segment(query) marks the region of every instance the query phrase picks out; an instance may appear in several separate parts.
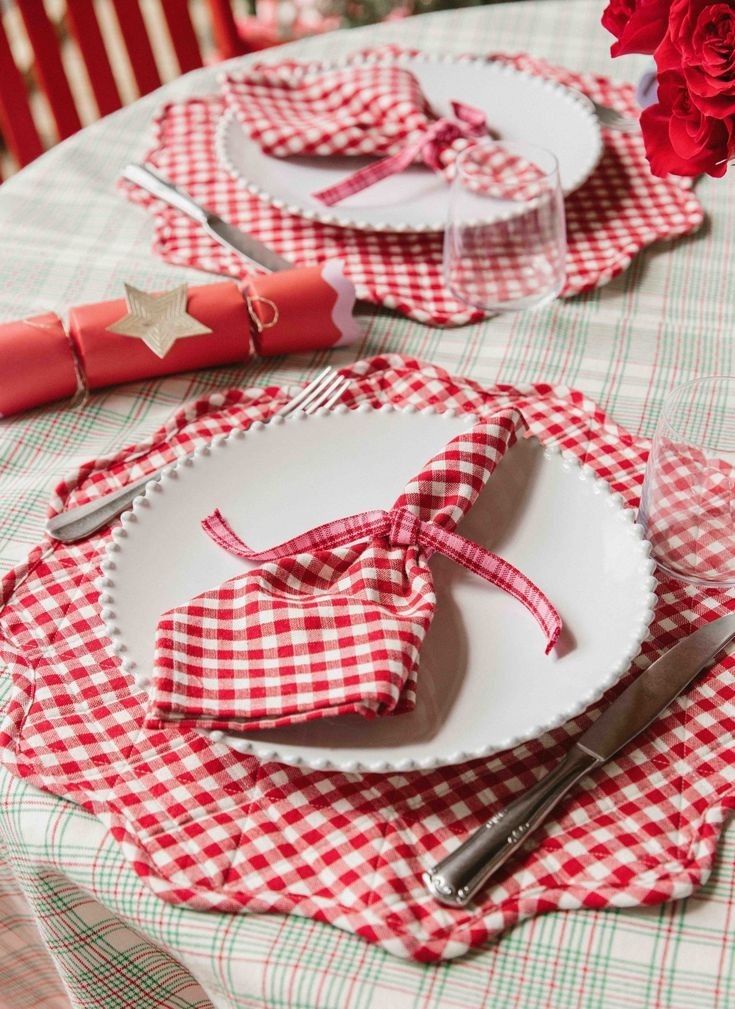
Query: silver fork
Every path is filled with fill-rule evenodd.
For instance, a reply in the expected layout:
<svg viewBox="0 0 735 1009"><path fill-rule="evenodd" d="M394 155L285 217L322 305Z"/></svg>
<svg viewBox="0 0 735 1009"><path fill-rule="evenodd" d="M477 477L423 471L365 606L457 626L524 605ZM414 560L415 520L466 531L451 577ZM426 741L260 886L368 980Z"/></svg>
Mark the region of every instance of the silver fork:
<svg viewBox="0 0 735 1009"><path fill-rule="evenodd" d="M628 134L636 134L640 132L640 128L639 121L633 117L627 117L623 115L615 109L596 102L592 101L598 120L602 126L614 130Z"/></svg>
<svg viewBox="0 0 735 1009"><path fill-rule="evenodd" d="M61 513L55 516L47 523L46 531L54 539L67 543L83 539L105 526L129 507L134 499L150 481L158 479L164 471L173 464L169 464L99 499ZM276 415L285 416L298 412L313 414L320 410L327 410L336 404L349 386L349 380L337 373L334 368L328 366L281 408Z"/></svg>

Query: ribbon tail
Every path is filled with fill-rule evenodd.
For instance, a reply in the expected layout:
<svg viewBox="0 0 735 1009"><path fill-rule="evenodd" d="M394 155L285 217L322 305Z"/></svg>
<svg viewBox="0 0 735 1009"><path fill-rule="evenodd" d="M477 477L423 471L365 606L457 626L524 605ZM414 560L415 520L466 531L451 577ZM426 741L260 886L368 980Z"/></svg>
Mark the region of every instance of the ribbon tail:
<svg viewBox="0 0 735 1009"><path fill-rule="evenodd" d="M244 543L231 527L220 511L217 509L200 523L203 530L216 544L229 553L247 559L254 559L256 553Z"/></svg>
<svg viewBox="0 0 735 1009"><path fill-rule="evenodd" d="M452 110L456 119L466 125L473 136L477 138L489 135L489 130L485 113L481 110L475 107L456 100L451 103Z"/></svg>
<svg viewBox="0 0 735 1009"><path fill-rule="evenodd" d="M312 193L313 197L328 206L332 206L361 191L394 174L398 174L405 170L419 154L425 142L423 138L420 142L412 145L397 153L371 163L356 171L339 182L320 191Z"/></svg>
<svg viewBox="0 0 735 1009"><path fill-rule="evenodd" d="M521 603L535 619L546 637L546 655L550 652L558 639L562 626L562 621L557 611L548 598L534 583L517 568L497 555L455 533L430 523L424 523L421 530L420 539L423 545L439 552L491 583L496 585Z"/></svg>
<svg viewBox="0 0 735 1009"><path fill-rule="evenodd" d="M336 548L370 537L384 534L389 528L390 520L386 512L378 510L368 511L325 523L276 546L258 551L248 547L234 531L220 511L216 510L201 522L202 529L216 544L228 552L244 559L260 562L275 561L298 554Z"/></svg>
<svg viewBox="0 0 735 1009"><path fill-rule="evenodd" d="M339 182L311 195L328 206L332 206L390 176L404 171L423 154L426 162L433 170L439 171L441 167L437 153L433 149L434 142L444 134L447 128L456 132L451 136L463 135L471 139L487 135L488 131L485 114L480 110L460 102L453 102L452 107L457 118L457 122L444 118L436 120L422 135L399 152L367 165Z"/></svg>

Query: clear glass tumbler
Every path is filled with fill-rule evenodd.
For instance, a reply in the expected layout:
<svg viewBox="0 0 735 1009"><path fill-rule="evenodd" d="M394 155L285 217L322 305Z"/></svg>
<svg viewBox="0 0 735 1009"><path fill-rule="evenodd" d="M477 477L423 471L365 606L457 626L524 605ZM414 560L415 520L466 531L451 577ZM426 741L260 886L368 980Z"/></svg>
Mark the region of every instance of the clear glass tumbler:
<svg viewBox="0 0 735 1009"><path fill-rule="evenodd" d="M551 152L527 143L486 140L472 146L458 156L450 192L448 220L444 238L444 276L447 287L459 301L491 313L517 311L539 307L556 298L564 285L567 247L563 197L557 160Z"/></svg>
<svg viewBox="0 0 735 1009"><path fill-rule="evenodd" d="M653 547L653 556L663 573L685 582L724 588L735 586L735 376L714 376L693 381L674 390L666 400L654 437L643 484L639 518Z"/></svg>

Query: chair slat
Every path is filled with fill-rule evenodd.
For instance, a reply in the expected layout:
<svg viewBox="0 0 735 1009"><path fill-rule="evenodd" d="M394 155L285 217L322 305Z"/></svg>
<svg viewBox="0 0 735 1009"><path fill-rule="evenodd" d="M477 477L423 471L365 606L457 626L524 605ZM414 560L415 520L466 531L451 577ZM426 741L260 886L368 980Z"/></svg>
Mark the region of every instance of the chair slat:
<svg viewBox="0 0 735 1009"><path fill-rule="evenodd" d="M43 152L43 147L33 119L22 76L15 63L1 16L0 17L0 129L11 153L18 163L22 166L32 161Z"/></svg>
<svg viewBox="0 0 735 1009"><path fill-rule="evenodd" d="M34 54L34 72L50 108L60 140L81 129L80 113L62 59L63 48L45 6L47 0L14 0ZM26 91L26 81L16 61L0 14L0 133L14 159L23 166L41 154L44 146L33 116L34 108ZM122 97L107 47L106 34L100 24L95 0L66 0L65 20L84 63L99 114L105 115L122 107ZM144 95L162 84L140 0L110 0L139 94ZM189 9L189 0L158 0L181 72L187 72L203 65L203 53ZM226 59L245 53L251 49L240 31L234 12L234 0L207 0L212 31L219 58Z"/></svg>
<svg viewBox="0 0 735 1009"><path fill-rule="evenodd" d="M213 34L220 58L224 60L246 53L247 48L238 31L232 8L231 0L208 0L211 17Z"/></svg>
<svg viewBox="0 0 735 1009"><path fill-rule="evenodd" d="M116 16L130 61L139 92L144 95L160 86L162 82L157 67L144 20L137 0L112 0Z"/></svg>
<svg viewBox="0 0 735 1009"><path fill-rule="evenodd" d="M177 58L181 72L184 73L202 66L203 60L197 36L188 10L188 0L160 0L162 11L165 17L169 33Z"/></svg>
<svg viewBox="0 0 735 1009"><path fill-rule="evenodd" d="M120 108L122 103L118 87L113 74L96 14L94 0L66 0L67 14L72 33L83 57L99 114L103 116Z"/></svg>
<svg viewBox="0 0 735 1009"><path fill-rule="evenodd" d="M54 28L49 19L42 0L16 0L35 58L35 70L50 107L60 139L66 138L81 128L81 123L61 59L60 49Z"/></svg>

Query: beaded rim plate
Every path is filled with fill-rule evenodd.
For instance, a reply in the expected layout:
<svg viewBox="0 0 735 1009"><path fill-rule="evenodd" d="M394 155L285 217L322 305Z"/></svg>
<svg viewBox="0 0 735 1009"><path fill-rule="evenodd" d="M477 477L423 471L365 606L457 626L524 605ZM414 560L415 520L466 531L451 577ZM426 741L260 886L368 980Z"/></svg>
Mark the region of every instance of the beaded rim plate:
<svg viewBox="0 0 735 1009"><path fill-rule="evenodd" d="M450 115L450 102L458 99L483 109L497 139L529 142L552 151L559 162L562 190L567 196L587 180L602 156L602 137L593 104L583 95L557 83L482 57L443 57L426 54L414 57L382 55L362 62L394 62L413 71L433 108L441 115ZM218 124L216 146L218 158L238 184L263 201L287 213L330 225L367 231L396 232L443 232L448 212L449 189L444 179L422 166L414 166L348 198L335 207L327 207L309 195L345 177L371 159L335 157L281 159L266 155L245 132L231 111ZM320 65L320 73L346 65L344 60ZM352 57L349 66L362 65Z"/></svg>
<svg viewBox="0 0 735 1009"><path fill-rule="evenodd" d="M529 615L515 600L439 555L431 559L439 605L421 653L417 708L409 714L369 720L354 716L319 720L283 729L224 736L226 744L264 760L349 772L408 771L464 762L507 749L558 726L588 707L629 667L647 631L655 598L650 548L632 511L587 467L531 438L519 442L508 452L460 527L464 534L506 557L545 590L560 612L566 626L555 660L544 655L544 638ZM102 615L116 653L144 690L152 677L155 627L160 613L244 570L248 563L222 552L200 529L200 520L218 505L253 548L265 547L327 520L366 509L390 506L409 478L450 439L478 418L466 415L389 409L346 410L261 424L220 437L165 471L159 482L151 482L115 530L101 569Z"/></svg>

